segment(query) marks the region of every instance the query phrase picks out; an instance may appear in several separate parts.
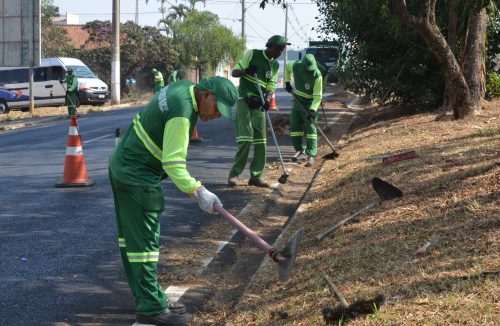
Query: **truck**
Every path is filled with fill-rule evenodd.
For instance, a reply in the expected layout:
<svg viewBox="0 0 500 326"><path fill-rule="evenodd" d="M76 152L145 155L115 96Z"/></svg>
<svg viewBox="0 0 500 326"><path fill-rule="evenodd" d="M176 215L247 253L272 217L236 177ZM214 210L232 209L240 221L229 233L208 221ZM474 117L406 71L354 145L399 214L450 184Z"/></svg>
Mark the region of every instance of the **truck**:
<svg viewBox="0 0 500 326"><path fill-rule="evenodd" d="M322 74L324 79L328 82L338 82L339 80L338 74L335 68L338 65L341 49L340 43L337 41L309 41L309 46L305 50L305 54L313 54L315 57L319 68Z"/></svg>

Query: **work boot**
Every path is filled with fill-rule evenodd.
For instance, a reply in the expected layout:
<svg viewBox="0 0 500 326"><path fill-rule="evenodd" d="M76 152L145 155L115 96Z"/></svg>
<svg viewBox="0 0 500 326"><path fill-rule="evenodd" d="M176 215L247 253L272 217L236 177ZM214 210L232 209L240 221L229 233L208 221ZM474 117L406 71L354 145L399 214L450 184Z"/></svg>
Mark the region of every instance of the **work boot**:
<svg viewBox="0 0 500 326"><path fill-rule="evenodd" d="M294 162L297 162L300 156L301 156L305 153L302 151L297 151L296 154L290 159Z"/></svg>
<svg viewBox="0 0 500 326"><path fill-rule="evenodd" d="M233 175L230 173L228 177L227 183L229 187L233 187L237 186L238 179L238 175Z"/></svg>
<svg viewBox="0 0 500 326"><path fill-rule="evenodd" d="M307 156L307 158L305 166L308 167L313 165L314 163L314 157L310 156Z"/></svg>
<svg viewBox="0 0 500 326"><path fill-rule="evenodd" d="M176 301L178 302L169 302L168 309L169 307L170 312L174 313L175 314L183 314L186 312L186 308L184 304L182 302Z"/></svg>
<svg viewBox="0 0 500 326"><path fill-rule="evenodd" d="M154 325L161 326L166 326L177 325L181 326L187 325L187 319L185 315L172 313L166 309L165 310L156 315L152 316L147 316L136 314L136 322L142 324Z"/></svg>
<svg viewBox="0 0 500 326"><path fill-rule="evenodd" d="M265 182L261 179L259 178L255 178L257 179L251 179L248 181L248 185L259 187L265 188L269 188L270 186L269 184Z"/></svg>

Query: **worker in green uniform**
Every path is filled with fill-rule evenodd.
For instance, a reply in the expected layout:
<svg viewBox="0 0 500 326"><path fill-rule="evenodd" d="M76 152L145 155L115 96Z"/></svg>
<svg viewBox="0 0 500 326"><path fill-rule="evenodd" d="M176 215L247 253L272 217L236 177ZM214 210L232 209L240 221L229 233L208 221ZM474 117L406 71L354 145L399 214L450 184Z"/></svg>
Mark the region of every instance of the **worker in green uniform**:
<svg viewBox="0 0 500 326"><path fill-rule="evenodd" d="M232 187L237 185L238 177L245 168L251 146L254 145L254 152L250 167L250 174L249 185L261 187L270 187L261 177L265 169L266 157L266 120L264 110L269 110L269 98L276 88L279 68L278 58L288 44L284 37L279 35L274 35L267 41L265 50L253 49L246 52L233 71L232 76L241 79L238 90L240 96L237 102L236 117L236 139L238 146L235 158L235 162L229 173L228 180L228 185ZM262 92L265 96L265 103L263 107L257 86L261 88ZM256 72L260 84L258 85L254 76Z"/></svg>
<svg viewBox="0 0 500 326"><path fill-rule="evenodd" d="M66 84L66 101L68 113L69 116L73 115L77 115L78 93L78 81L77 77L73 73L73 69L68 67L66 76L62 82Z"/></svg>
<svg viewBox="0 0 500 326"><path fill-rule="evenodd" d="M187 321L184 315L174 312L183 309L183 305L172 306L157 281L157 265L160 248L159 240L160 234L159 217L164 209L164 197L160 181L168 176L179 190L194 197L203 211L214 214L214 203L221 203L217 196L206 189L200 182L191 177L186 167L186 158L189 141L198 118L204 121L224 117L231 118L231 108L239 97L236 88L228 79L221 77L207 77L196 84L188 80L182 80L166 87L153 97L144 109L138 113L110 158L109 175L114 197L118 234L118 240L126 276L136 303L136 318L138 323L160 325L186 325Z"/></svg>
<svg viewBox="0 0 500 326"><path fill-rule="evenodd" d="M294 92L295 95L291 113L290 126L290 132L294 149L298 152L292 157L292 161L298 161L299 157L305 153L307 157L305 166L310 166L314 164L314 158L317 154L317 131L314 123L317 119L317 111L321 103L323 91L322 79L322 75L317 65L315 58L312 54L306 54L302 60L298 61L291 61L286 64L284 80L285 80L286 90L290 93ZM304 146L304 124L306 131L306 146ZM291 78L293 77L295 89L291 86ZM307 113L302 109L299 105L306 109Z"/></svg>
<svg viewBox="0 0 500 326"><path fill-rule="evenodd" d="M160 90L164 87L164 81L162 73L155 68L153 68L152 71L154 79L155 90L155 94L158 94Z"/></svg>
<svg viewBox="0 0 500 326"><path fill-rule="evenodd" d="M184 79L184 75L182 70L174 70L169 76L167 80L167 85L168 85L182 79Z"/></svg>

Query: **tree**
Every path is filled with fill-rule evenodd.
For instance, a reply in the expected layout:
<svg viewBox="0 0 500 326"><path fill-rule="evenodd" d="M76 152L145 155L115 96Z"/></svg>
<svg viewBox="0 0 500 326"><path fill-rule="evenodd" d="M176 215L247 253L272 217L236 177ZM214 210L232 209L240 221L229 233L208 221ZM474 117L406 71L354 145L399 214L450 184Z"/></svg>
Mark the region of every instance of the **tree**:
<svg viewBox="0 0 500 326"><path fill-rule="evenodd" d="M53 0L43 0L41 4L41 11L42 17L41 19L42 57L61 56L65 55L70 47L69 44L69 38L65 29L62 27L53 23L52 19L59 16L59 8L53 5Z"/></svg>
<svg viewBox="0 0 500 326"><path fill-rule="evenodd" d="M121 33L120 38L121 80L124 82L128 76L136 76L141 73L150 74L151 68L156 68L165 73L173 71L179 62L178 53L170 38L164 36L158 28L149 26L142 27L130 21L120 25ZM111 21L93 21L86 24L83 28L89 32L89 38L86 43L99 43L101 47L90 49L73 49L72 56L79 58L90 66L94 72L98 74L100 78L109 83L111 73L109 63L111 60L111 53L109 45L111 42ZM152 88L152 80L146 80L151 83Z"/></svg>
<svg viewBox="0 0 500 326"><path fill-rule="evenodd" d="M392 0L394 13L403 23L416 31L424 40L431 50L442 67L447 86L447 96L455 118L464 118L470 115L475 115L481 113L481 98L485 95L481 87L483 60L485 53L485 40L487 24L486 7L490 1L476 1L467 16L468 22L465 43L464 42L463 70L453 50L447 42L436 21L436 0L426 0L419 6L411 6L404 0ZM472 5L472 0L464 2Z"/></svg>
<svg viewBox="0 0 500 326"><path fill-rule="evenodd" d="M188 66L193 62L197 64L198 68L205 70L214 71L219 64L225 62L234 61L243 54L244 48L244 44L242 39L233 35L233 33L226 27L220 24L218 17L214 14L209 12L199 12L195 11L188 14L184 20L175 25L174 36L174 41L178 46L180 50L180 59L184 66Z"/></svg>

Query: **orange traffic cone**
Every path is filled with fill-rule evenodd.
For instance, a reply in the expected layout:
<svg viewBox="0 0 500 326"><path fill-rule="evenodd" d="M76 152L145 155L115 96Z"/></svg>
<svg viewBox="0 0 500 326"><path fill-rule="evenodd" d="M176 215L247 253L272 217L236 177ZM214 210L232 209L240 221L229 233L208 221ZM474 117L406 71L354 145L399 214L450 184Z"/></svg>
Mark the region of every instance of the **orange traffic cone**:
<svg viewBox="0 0 500 326"><path fill-rule="evenodd" d="M201 136L200 138L197 131L197 127L195 125L194 130L191 138L191 142L201 142L202 140Z"/></svg>
<svg viewBox="0 0 500 326"><path fill-rule="evenodd" d="M85 160L83 155L82 140L79 132L76 115L71 115L71 119L70 124L67 142L63 179L55 185L58 187L83 187L95 185L95 181L88 178L85 164Z"/></svg>
<svg viewBox="0 0 500 326"><path fill-rule="evenodd" d="M269 109L275 111L279 111L279 110L276 103L276 95L274 91L271 95L271 97Z"/></svg>

